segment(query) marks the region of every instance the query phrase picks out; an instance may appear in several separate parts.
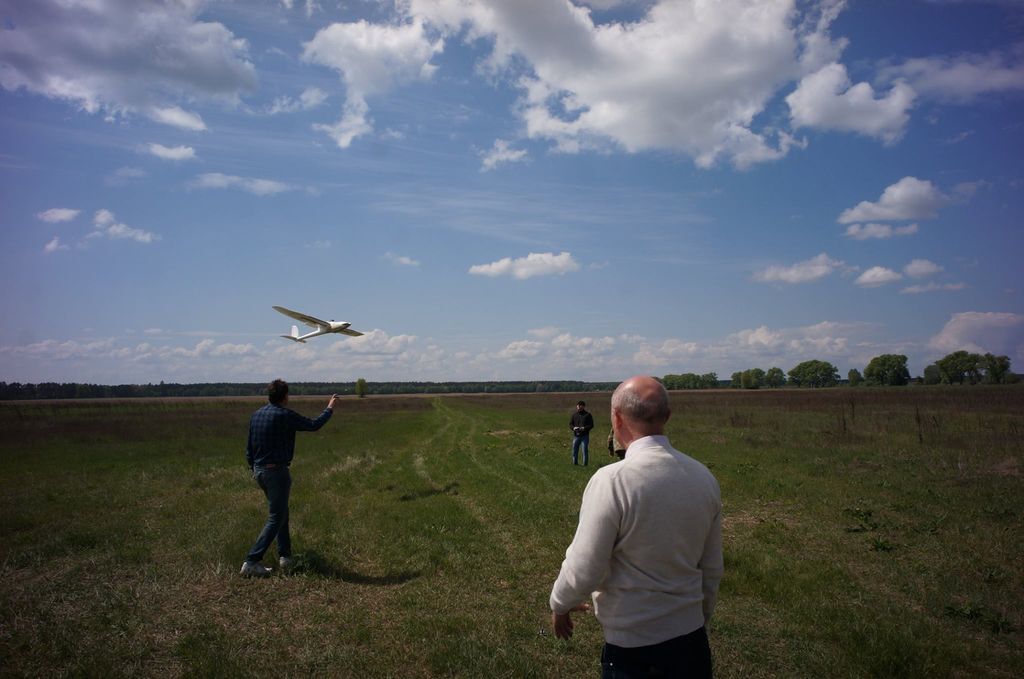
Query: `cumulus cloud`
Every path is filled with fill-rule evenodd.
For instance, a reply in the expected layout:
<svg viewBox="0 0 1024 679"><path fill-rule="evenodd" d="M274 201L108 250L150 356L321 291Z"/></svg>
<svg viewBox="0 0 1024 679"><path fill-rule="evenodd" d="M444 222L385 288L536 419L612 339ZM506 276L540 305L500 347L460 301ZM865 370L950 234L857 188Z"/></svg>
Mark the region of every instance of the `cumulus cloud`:
<svg viewBox="0 0 1024 679"><path fill-rule="evenodd" d="M886 239L895 236L904 236L914 234L918 232L918 225L915 223L909 225L897 227L893 227L887 224L873 223L866 224L851 224L846 228L845 236L856 240L879 239Z"/></svg>
<svg viewBox="0 0 1024 679"><path fill-rule="evenodd" d="M274 115L282 113L290 113L312 109L317 107L324 103L328 97L327 93L320 89L315 87L311 87L305 89L297 99L285 96L282 96L275 99L265 112L269 115Z"/></svg>
<svg viewBox="0 0 1024 679"><path fill-rule="evenodd" d="M68 250L69 246L61 242L58 236L54 236L51 240L44 245L43 252L47 254L63 250Z"/></svg>
<svg viewBox="0 0 1024 679"><path fill-rule="evenodd" d="M786 97L794 126L853 132L877 138L891 144L899 139L909 118L908 110L913 106L914 90L902 82L896 82L885 96L878 97L872 86L865 82L852 85L844 65L837 63L832 63L803 78L795 91Z"/></svg>
<svg viewBox="0 0 1024 679"><path fill-rule="evenodd" d="M527 340L510 342L507 346L497 353L498 358L505 359L518 360L536 357L544 346L543 342Z"/></svg>
<svg viewBox="0 0 1024 679"><path fill-rule="evenodd" d="M943 267L926 259L914 259L903 268L903 273L912 278L920 278L929 276L942 271Z"/></svg>
<svg viewBox="0 0 1024 679"><path fill-rule="evenodd" d="M493 146L490 150L481 153L482 161L481 171L487 171L492 170L500 164L505 163L519 162L525 160L528 153L524 150L510 148L507 141L500 139L496 139Z"/></svg>
<svg viewBox="0 0 1024 679"><path fill-rule="evenodd" d="M819 38L835 14L818 21L796 21L793 4L787 0L720 0L711 4L669 0L647 3L644 15L639 20L595 22L588 9L562 0L539 0L528 3L442 0L408 0L408 14L438 28L446 35L461 35L476 44L485 39L492 49L479 69L495 74L508 74L523 91L517 109L529 138L550 140L561 153L615 147L628 151L669 150L691 156L700 167L710 167L723 158L740 168L783 157L797 141L783 131L768 127L757 129L754 122L779 90L798 73L801 52L831 41Z"/></svg>
<svg viewBox="0 0 1024 679"><path fill-rule="evenodd" d="M855 284L862 287L877 287L902 279L902 274L882 266L875 266L866 270L856 279Z"/></svg>
<svg viewBox="0 0 1024 679"><path fill-rule="evenodd" d="M443 49L443 39L431 40L421 20L413 19L407 23L396 25L377 25L362 21L350 23L335 23L318 31L312 40L304 44L302 60L332 68L338 72L346 86L346 99L340 120L332 125L319 124L314 127L332 137L340 148L347 148L355 138L370 132L373 128L367 117L369 109L366 98L386 91L399 84L421 78L429 78L436 68L430 62L431 58Z"/></svg>
<svg viewBox="0 0 1024 679"><path fill-rule="evenodd" d="M881 79L888 81L907 81L920 96L946 102L969 103L985 95L1020 92L1024 91L1024 63L1019 50L1012 55L997 50L986 54L967 54L909 59L899 64L883 68L879 75Z"/></svg>
<svg viewBox="0 0 1024 679"><path fill-rule="evenodd" d="M181 145L174 147L167 147L157 143L150 143L147 148L149 153L161 159L176 161L193 159L196 157L194 149L192 147Z"/></svg>
<svg viewBox="0 0 1024 679"><path fill-rule="evenodd" d="M115 215L107 209L100 209L95 213L93 221L94 226L92 231L85 237L89 239L105 238L117 240L125 239L147 244L160 240L160 235L131 227L117 221Z"/></svg>
<svg viewBox="0 0 1024 679"><path fill-rule="evenodd" d="M24 89L46 97L71 101L89 113L102 111L111 116L140 111L157 121L190 129L206 129L200 118L173 105L185 98L218 98L234 101L243 92L254 90L256 83L255 67L247 60L247 45L220 23L197 20L206 3L199 0L91 0L82 3L63 0L35 0L31 2L5 3L3 39L0 43L0 84L7 90Z"/></svg>
<svg viewBox="0 0 1024 679"><path fill-rule="evenodd" d="M756 282L780 282L794 284L811 282L823 278L838 269L845 268L845 262L831 258L825 253L821 253L810 259L788 266L770 266L755 273L753 277Z"/></svg>
<svg viewBox="0 0 1024 679"><path fill-rule="evenodd" d="M857 205L842 212L838 219L838 223L845 224L857 222L884 221L899 221L915 219L924 219L934 217L939 209L949 203L949 198L940 191L929 181L907 176L885 189L877 202L863 201Z"/></svg>
<svg viewBox="0 0 1024 679"><path fill-rule="evenodd" d="M391 252L386 252L384 256L385 259L397 265L416 267L420 266L420 262L407 256L397 255Z"/></svg>
<svg viewBox="0 0 1024 679"><path fill-rule="evenodd" d="M236 188L258 196L272 195L283 192L294 190L296 187L279 181L230 175L219 173L203 173L190 183L191 188L208 189L221 189Z"/></svg>
<svg viewBox="0 0 1024 679"><path fill-rule="evenodd" d="M505 276L511 276L517 279L525 279L537 276L554 275L560 275L579 270L579 265L569 252L564 251L558 254L552 253L530 253L525 257L515 259L508 257L486 264L472 265L468 272L472 274L492 277Z"/></svg>
<svg viewBox="0 0 1024 679"><path fill-rule="evenodd" d="M1024 360L1024 315L1006 312L980 312L972 311L953 314L950 319L940 331L928 341L929 349L945 352L964 350L971 352L1007 355Z"/></svg>
<svg viewBox="0 0 1024 679"><path fill-rule="evenodd" d="M900 291L901 294L919 294L938 291L957 291L962 290L966 287L964 283L949 283L941 284L934 282L928 284L907 286Z"/></svg>
<svg viewBox="0 0 1024 679"><path fill-rule="evenodd" d="M205 131L207 127L199 114L187 111L177 106L160 108L154 107L149 109L147 113L152 120L159 123L190 131Z"/></svg>
<svg viewBox="0 0 1024 679"><path fill-rule="evenodd" d="M70 221L76 218L81 211L77 209L63 208L52 208L36 214L36 218L48 223L57 223Z"/></svg>

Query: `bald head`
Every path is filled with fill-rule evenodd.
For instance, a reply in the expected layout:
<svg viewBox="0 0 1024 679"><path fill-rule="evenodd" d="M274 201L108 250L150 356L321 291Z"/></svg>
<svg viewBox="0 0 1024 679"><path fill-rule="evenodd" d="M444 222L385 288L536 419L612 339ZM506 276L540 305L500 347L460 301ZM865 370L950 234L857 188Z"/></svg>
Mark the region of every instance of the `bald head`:
<svg viewBox="0 0 1024 679"><path fill-rule="evenodd" d="M613 393L611 403L613 426L619 425L629 431L628 439L633 440L645 436L662 434L670 415L667 391L659 381L649 376L639 375L622 382ZM624 441L622 436L619 441Z"/></svg>

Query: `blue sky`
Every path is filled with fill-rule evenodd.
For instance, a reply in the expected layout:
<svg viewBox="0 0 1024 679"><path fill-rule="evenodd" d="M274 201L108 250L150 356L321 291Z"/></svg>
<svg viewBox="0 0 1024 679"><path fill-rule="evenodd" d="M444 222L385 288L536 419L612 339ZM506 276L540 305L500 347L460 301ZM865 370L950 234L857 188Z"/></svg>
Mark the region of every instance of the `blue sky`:
<svg viewBox="0 0 1024 679"><path fill-rule="evenodd" d="M1024 370L1024 313L1021 257L1024 175L1024 5L1015 1L958 1L620 0L261 0L0 0L0 259L6 279L0 326L0 380L115 383L294 380L620 379L634 373L731 372L822 358L846 373L882 353L908 354L912 373L957 348L1005 354ZM271 304L353 324L364 338L324 337L299 346L277 337L292 325Z"/></svg>

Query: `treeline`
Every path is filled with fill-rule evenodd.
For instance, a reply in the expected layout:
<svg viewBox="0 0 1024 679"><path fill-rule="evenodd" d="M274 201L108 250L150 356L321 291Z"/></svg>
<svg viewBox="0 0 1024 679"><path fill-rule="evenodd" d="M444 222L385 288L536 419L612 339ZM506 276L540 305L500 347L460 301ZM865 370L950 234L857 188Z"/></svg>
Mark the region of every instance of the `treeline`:
<svg viewBox="0 0 1024 679"><path fill-rule="evenodd" d="M76 383L48 383L30 384L0 382L0 400L183 397L242 396L266 396L267 383L209 383L181 384L177 383L104 385ZM591 382L564 380L558 381L430 382L365 382L366 394L415 394L419 393L442 394L569 392L611 391L617 386L617 382ZM334 393L348 395L357 394L357 382L289 382L291 395L321 395Z"/></svg>
<svg viewBox="0 0 1024 679"><path fill-rule="evenodd" d="M957 350L925 368L923 377L912 378L907 367L908 356L896 354L883 354L872 358L862 372L854 368L848 372L846 383L850 386L903 386L911 383L928 384L1009 384L1018 382L1021 377L1011 371L1011 360L1006 356L998 356L988 353L984 355ZM765 370L753 368L733 373L727 387L751 389L788 386L817 388L837 386L842 382L838 369L828 361L808 360L797 365L786 373L776 366ZM706 386L684 386L668 387L669 383L683 385L693 384L692 374L666 375L664 379L667 388L693 389Z"/></svg>

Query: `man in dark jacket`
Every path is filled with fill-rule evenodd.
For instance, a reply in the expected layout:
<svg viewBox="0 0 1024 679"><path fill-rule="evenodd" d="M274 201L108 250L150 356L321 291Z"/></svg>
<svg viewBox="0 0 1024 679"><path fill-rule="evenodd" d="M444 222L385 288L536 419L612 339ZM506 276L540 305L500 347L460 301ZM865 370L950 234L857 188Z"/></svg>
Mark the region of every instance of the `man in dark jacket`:
<svg viewBox="0 0 1024 679"><path fill-rule="evenodd" d="M583 452L583 465L587 466L589 459L589 433L594 426L593 416L585 410L585 402L581 399L576 406L576 411L572 414L569 425L573 432L572 453L572 457L573 465L577 465L579 451L582 446Z"/></svg>
<svg viewBox="0 0 1024 679"><path fill-rule="evenodd" d="M265 553L276 538L280 566L284 571L292 565L289 525L289 499L291 484L289 467L294 455L295 431L317 431L331 418L337 395L332 395L325 409L316 419L309 419L288 408L288 384L279 378L268 386L268 404L257 410L251 417L246 459L254 478L267 497L269 514L266 524L242 565L241 575L247 577L264 577L270 575L271 570L260 563Z"/></svg>

